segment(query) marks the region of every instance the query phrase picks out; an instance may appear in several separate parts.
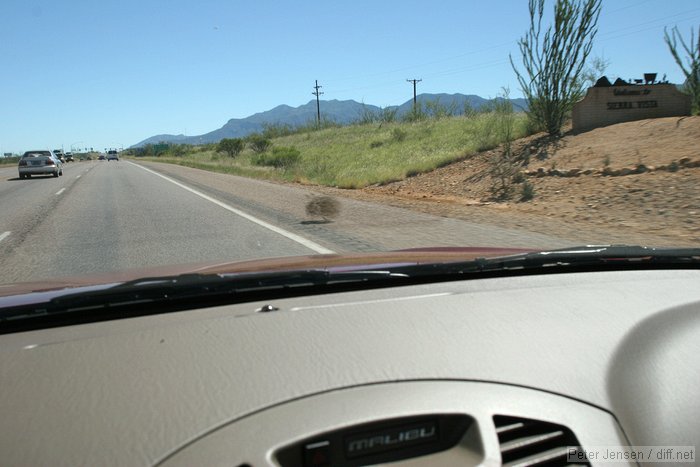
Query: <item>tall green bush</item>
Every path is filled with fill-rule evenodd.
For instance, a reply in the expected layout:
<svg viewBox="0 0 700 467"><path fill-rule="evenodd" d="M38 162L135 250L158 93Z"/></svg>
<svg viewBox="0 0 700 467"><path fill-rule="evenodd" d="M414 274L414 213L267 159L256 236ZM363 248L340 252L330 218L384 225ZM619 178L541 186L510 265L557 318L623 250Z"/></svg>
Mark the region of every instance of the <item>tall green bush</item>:
<svg viewBox="0 0 700 467"><path fill-rule="evenodd" d="M601 0L556 0L554 7L554 25L542 30L545 0L529 0L530 28L518 43L521 54L524 71L520 72L510 56L510 61L528 104L527 114L537 126L553 135L558 135L575 102L583 95L584 81L581 77L597 31L597 23L601 9Z"/></svg>
<svg viewBox="0 0 700 467"><path fill-rule="evenodd" d="M216 150L218 152L222 152L226 153L230 157L236 157L241 153L245 146L244 141L238 138L223 138L218 144Z"/></svg>

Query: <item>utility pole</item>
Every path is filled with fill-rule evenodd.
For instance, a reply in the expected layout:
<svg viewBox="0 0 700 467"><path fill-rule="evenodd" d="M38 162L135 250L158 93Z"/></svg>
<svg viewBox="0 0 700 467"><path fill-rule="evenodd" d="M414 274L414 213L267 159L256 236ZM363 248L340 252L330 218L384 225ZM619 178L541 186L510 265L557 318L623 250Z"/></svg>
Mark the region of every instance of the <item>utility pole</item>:
<svg viewBox="0 0 700 467"><path fill-rule="evenodd" d="M414 112L416 111L417 101L416 87L417 83L422 81L422 79L408 79L405 81L412 83L413 83L413 108Z"/></svg>
<svg viewBox="0 0 700 467"><path fill-rule="evenodd" d="M323 94L324 93L319 91L319 89L323 86L319 86L317 80L315 80L315 85L314 87L315 91L311 93L316 96L317 106L317 126L320 130L321 123L320 116L320 105L319 96Z"/></svg>

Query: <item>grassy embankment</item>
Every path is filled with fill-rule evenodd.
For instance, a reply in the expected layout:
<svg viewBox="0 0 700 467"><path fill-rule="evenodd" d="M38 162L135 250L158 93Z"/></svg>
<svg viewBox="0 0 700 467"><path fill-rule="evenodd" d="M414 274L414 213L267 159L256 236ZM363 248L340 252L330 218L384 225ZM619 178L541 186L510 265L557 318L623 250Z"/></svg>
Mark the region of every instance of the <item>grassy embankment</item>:
<svg viewBox="0 0 700 467"><path fill-rule="evenodd" d="M255 165L256 155L247 147L236 159L206 148L196 148L181 156L165 156L141 159L170 163L219 172L258 178L280 180L349 188L356 188L398 180L420 173L426 172L458 160L464 159L477 152L495 147L499 144L498 117L495 113L482 113L466 117L462 116L437 119L428 119L415 122L359 124L300 133L272 139L273 147L295 147L300 153L299 161L290 167L280 168ZM518 138L526 135L526 117L516 113L513 137Z"/></svg>

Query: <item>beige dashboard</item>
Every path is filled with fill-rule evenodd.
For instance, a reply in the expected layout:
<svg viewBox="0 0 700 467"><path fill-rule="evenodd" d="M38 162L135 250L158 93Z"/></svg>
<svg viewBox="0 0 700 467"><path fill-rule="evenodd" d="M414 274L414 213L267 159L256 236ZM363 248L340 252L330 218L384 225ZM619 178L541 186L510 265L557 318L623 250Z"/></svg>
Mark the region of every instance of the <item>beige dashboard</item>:
<svg viewBox="0 0 700 467"><path fill-rule="evenodd" d="M575 440L579 446L642 445L700 446L699 404L700 364L700 271L677 270L581 273L471 280L255 302L0 336L0 451L3 465L362 465L366 463L403 462L409 465L500 465L503 460L541 460ZM517 425L563 434L557 447L512 454L518 435L505 435ZM455 442L432 453L428 445L450 432ZM455 416L459 429L444 428L448 416ZM272 304L278 311L263 313L256 310Z"/></svg>

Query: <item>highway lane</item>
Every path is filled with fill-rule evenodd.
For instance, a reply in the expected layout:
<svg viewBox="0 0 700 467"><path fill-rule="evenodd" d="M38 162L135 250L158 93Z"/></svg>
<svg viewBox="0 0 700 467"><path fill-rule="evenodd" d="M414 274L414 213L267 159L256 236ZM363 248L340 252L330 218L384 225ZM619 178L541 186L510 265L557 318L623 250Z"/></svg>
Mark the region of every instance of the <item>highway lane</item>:
<svg viewBox="0 0 700 467"><path fill-rule="evenodd" d="M61 196L66 189L91 169L93 165L87 162L64 164L63 171L64 175L57 178L50 176L34 176L30 179L19 180L17 165L5 166L0 166L0 235L5 235L0 243L0 248L21 237L44 219L56 200Z"/></svg>
<svg viewBox="0 0 700 467"><path fill-rule="evenodd" d="M18 180L16 167L0 169L0 283L120 271L127 269L210 261L234 261L260 258L336 252L366 252L441 246L482 246L540 248L565 247L574 244L569 240L517 229L509 229L420 213L390 206L338 197L341 214L330 223L319 222L305 213L305 205L315 191L306 187L284 185L166 164L123 160L118 162L89 161L64 165L64 177Z"/></svg>
<svg viewBox="0 0 700 467"><path fill-rule="evenodd" d="M311 242L305 244L274 230L274 226L257 223L226 207L128 162L87 161L64 165L64 177L18 180L16 167L0 170L0 236L8 232L0 242L0 284L66 276L109 272L135 268L206 261L230 261L267 257L314 254L322 247Z"/></svg>

